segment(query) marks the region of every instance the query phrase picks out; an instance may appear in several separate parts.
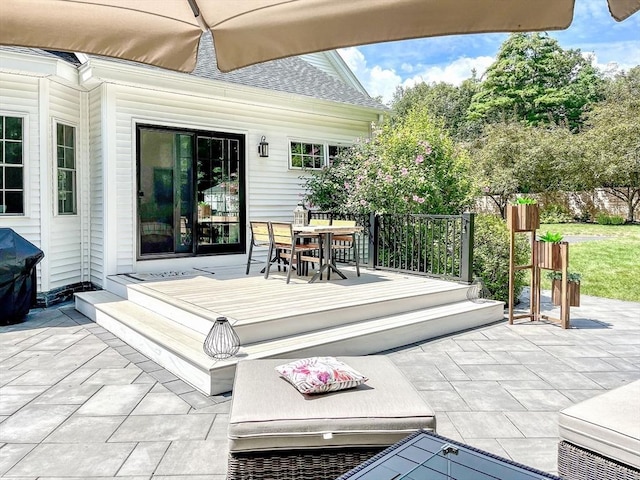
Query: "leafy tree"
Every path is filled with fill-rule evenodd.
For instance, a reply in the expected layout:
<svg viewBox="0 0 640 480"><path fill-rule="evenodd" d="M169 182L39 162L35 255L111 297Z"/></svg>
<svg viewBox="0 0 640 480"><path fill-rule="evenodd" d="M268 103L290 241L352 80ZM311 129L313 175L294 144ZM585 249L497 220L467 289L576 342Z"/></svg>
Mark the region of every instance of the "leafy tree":
<svg viewBox="0 0 640 480"><path fill-rule="evenodd" d="M579 49L563 50L557 41L542 33L514 33L503 44L494 63L487 70L485 79L480 85L480 91L474 95L469 111L470 118L493 122L512 119L523 120L532 125L551 123L569 126L573 131L579 128L582 114L589 104L600 99L603 81L599 73L589 60L585 59Z"/></svg>
<svg viewBox="0 0 640 480"><path fill-rule="evenodd" d="M568 129L559 127L536 127L520 123L497 123L486 125L484 136L476 143L472 155L474 176L479 187L495 204L504 218L509 199L517 193L545 193L568 189L578 184L573 175L573 170L576 166L576 160L583 153L575 137Z"/></svg>
<svg viewBox="0 0 640 480"><path fill-rule="evenodd" d="M478 91L479 82L474 73L472 78L465 80L459 87L443 82L428 84L423 82L411 87L406 88L398 87L394 95L392 106L393 119L397 120L403 118L413 108L425 108L431 117L440 121L454 139L458 141L464 141L478 136L481 130L481 123L477 120L470 120L466 114L474 94Z"/></svg>
<svg viewBox="0 0 640 480"><path fill-rule="evenodd" d="M468 171L468 157L465 152L457 148L439 124L431 119L425 108L416 107L396 122L374 127L372 138L358 141L349 149L339 154L333 166L311 175L305 182L308 202L316 206L351 213L416 213L449 214L459 213L470 202L472 185Z"/></svg>
<svg viewBox="0 0 640 480"><path fill-rule="evenodd" d="M608 87L605 101L593 107L592 111L586 117L587 127L583 135L586 144L584 161L578 170L585 184L595 188L603 188L612 195L624 201L627 205L627 221L634 222L634 210L640 205L640 65L625 74L618 75Z"/></svg>

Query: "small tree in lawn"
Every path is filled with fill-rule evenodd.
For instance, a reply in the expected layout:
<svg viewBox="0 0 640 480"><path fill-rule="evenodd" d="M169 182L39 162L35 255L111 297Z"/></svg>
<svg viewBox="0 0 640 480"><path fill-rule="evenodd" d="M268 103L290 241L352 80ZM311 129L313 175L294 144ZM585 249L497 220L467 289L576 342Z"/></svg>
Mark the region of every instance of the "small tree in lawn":
<svg viewBox="0 0 640 480"><path fill-rule="evenodd" d="M587 117L587 128L584 133L585 147L585 155L581 174L585 177L584 182L595 188L603 188L613 196L625 202L627 206L627 222L635 221L634 211L640 204L640 65L617 77L608 88L606 101L595 105Z"/></svg>

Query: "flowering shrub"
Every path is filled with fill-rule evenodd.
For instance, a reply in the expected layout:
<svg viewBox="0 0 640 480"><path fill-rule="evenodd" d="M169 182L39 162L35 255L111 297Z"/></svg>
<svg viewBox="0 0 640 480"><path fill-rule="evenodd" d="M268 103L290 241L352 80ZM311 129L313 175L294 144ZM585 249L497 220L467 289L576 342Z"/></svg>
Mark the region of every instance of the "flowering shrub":
<svg viewBox="0 0 640 480"><path fill-rule="evenodd" d="M371 138L358 140L352 147L339 154L332 166L311 174L305 181L308 202L317 209L352 213L415 213L452 214L459 213L471 200L471 182L468 173L468 156L462 151L458 151L446 133L430 119L425 110L415 109L395 124L374 125Z"/></svg>

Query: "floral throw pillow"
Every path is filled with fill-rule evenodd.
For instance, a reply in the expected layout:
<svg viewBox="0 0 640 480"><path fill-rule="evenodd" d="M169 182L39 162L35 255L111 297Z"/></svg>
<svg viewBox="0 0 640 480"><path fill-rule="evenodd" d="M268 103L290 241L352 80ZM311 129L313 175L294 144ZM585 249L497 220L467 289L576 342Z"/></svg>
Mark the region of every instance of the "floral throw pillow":
<svg viewBox="0 0 640 480"><path fill-rule="evenodd" d="M311 357L275 367L276 371L298 389L301 393L306 394L323 393L356 387L369 379L349 366L333 357Z"/></svg>

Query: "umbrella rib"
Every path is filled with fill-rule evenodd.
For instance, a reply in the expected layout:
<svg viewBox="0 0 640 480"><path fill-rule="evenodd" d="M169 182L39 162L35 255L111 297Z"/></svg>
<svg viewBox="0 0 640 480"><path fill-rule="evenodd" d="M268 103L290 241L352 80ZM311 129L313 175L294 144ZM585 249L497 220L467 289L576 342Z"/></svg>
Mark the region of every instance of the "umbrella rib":
<svg viewBox="0 0 640 480"><path fill-rule="evenodd" d="M196 1L197 0L187 0L190 7L200 27L204 31L209 31L210 27L209 26L204 19L201 14L200 9Z"/></svg>

